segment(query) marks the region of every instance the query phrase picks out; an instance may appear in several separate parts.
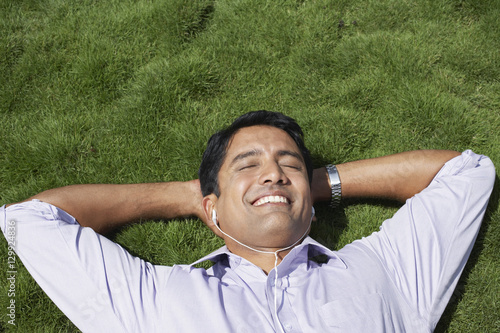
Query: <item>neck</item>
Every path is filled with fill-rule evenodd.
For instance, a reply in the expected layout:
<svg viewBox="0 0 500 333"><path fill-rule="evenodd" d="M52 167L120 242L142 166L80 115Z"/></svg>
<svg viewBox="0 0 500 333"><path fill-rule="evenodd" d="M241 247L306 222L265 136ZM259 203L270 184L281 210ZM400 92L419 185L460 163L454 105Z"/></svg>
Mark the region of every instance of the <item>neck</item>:
<svg viewBox="0 0 500 333"><path fill-rule="evenodd" d="M226 241L227 246L230 251L235 254L249 261L255 265L259 267L264 271L266 275L281 262L288 253L296 246L301 243L302 237L299 242L290 247L283 249L277 248L263 249L262 252L258 252L253 249L249 249L234 242L230 242Z"/></svg>
<svg viewBox="0 0 500 333"><path fill-rule="evenodd" d="M227 238L225 240L229 250L233 253L238 255L248 260L263 269L263 271L267 274L280 263L283 259L294 247L302 242L309 232L312 220L312 218L310 223L304 234L293 243L292 244L282 248L255 248L241 242L219 229Z"/></svg>
<svg viewBox="0 0 500 333"><path fill-rule="evenodd" d="M274 269L290 251L294 247L301 242L307 235L309 233L314 215L314 206L312 209L312 215L307 228L301 237L300 237L292 244L282 248L272 248L258 249L245 244L221 230L217 222L215 214L213 217L213 222L216 227L225 237L225 239L227 245L229 240L235 247L235 249L240 249L243 251L232 251L232 246L228 246L228 249L232 252L246 259L262 268L267 275L273 267ZM270 269L269 260L266 258L273 258L274 263ZM259 258L259 260L252 260L253 257Z"/></svg>

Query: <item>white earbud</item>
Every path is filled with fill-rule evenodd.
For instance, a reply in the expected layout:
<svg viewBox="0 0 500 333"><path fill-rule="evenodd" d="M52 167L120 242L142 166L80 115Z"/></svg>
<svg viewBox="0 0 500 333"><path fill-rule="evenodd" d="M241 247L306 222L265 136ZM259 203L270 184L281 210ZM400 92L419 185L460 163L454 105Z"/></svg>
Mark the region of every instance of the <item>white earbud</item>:
<svg viewBox="0 0 500 333"><path fill-rule="evenodd" d="M312 213L311 218L313 218L315 214L315 210L313 206L312 209Z"/></svg>
<svg viewBox="0 0 500 333"><path fill-rule="evenodd" d="M212 220L215 226L216 224L217 226L217 216L216 211L214 208L212 211Z"/></svg>

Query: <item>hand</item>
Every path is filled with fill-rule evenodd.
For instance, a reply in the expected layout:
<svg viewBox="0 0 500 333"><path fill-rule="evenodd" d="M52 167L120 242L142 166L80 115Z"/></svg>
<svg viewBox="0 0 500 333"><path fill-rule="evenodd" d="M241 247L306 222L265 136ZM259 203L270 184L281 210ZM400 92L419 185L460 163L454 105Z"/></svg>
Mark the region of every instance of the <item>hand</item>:
<svg viewBox="0 0 500 333"><path fill-rule="evenodd" d="M189 188L190 197L192 201L192 205L191 209L192 211L192 215L197 217L206 224L208 225L209 221L206 216L203 209L202 202L203 197L202 195L199 178L194 180L188 181L186 183Z"/></svg>

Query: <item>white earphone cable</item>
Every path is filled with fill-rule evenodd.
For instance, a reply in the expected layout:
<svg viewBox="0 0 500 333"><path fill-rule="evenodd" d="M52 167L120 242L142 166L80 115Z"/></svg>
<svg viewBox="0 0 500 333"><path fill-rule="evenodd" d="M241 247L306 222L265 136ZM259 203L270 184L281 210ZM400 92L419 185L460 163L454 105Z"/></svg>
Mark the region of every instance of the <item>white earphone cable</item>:
<svg viewBox="0 0 500 333"><path fill-rule="evenodd" d="M240 245L253 251L266 254L273 254L275 257L275 263L274 267L275 271L274 286L274 309L276 320L278 321L281 332L285 333L284 331L278 316L277 293L278 269L278 259L279 261L278 253L285 250L289 249L293 247L301 241L307 234L310 228L315 212L314 207L312 207L312 212L308 228L306 230L302 236L296 241L293 244L275 251L265 251L256 249L249 246L239 241L233 237L221 230L217 222L217 217L215 208L212 211L212 221L216 227L221 233L234 241Z"/></svg>

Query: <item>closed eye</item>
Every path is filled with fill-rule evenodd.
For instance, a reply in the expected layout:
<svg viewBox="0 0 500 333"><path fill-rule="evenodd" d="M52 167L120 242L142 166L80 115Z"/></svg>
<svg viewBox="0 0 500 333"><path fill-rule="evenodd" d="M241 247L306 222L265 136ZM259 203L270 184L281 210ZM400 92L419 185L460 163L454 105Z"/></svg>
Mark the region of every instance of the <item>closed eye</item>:
<svg viewBox="0 0 500 333"><path fill-rule="evenodd" d="M258 166L254 164L250 164L252 165L246 165L242 167L239 168L238 171L241 171L252 168Z"/></svg>
<svg viewBox="0 0 500 333"><path fill-rule="evenodd" d="M284 165L284 167L291 168L297 170L302 170L302 167L300 166L288 165Z"/></svg>
<svg viewBox="0 0 500 333"><path fill-rule="evenodd" d="M295 152L286 150L281 150L283 151L279 151L280 161L279 159L280 163L283 167L289 168L300 171L303 170L303 160L299 154Z"/></svg>

